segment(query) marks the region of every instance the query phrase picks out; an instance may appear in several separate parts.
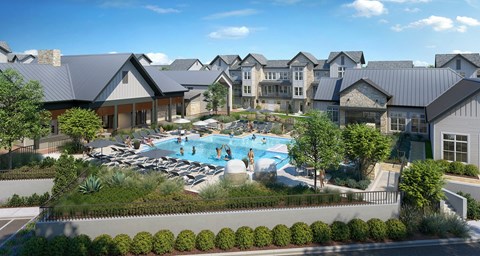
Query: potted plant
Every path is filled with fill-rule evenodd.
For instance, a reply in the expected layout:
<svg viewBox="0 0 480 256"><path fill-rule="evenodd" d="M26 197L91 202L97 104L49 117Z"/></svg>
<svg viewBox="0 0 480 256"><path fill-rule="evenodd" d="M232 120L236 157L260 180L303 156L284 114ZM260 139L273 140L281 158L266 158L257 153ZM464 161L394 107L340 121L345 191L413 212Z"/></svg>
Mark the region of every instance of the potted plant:
<svg viewBox="0 0 480 256"><path fill-rule="evenodd" d="M141 144L140 140L135 140L134 139L133 144L134 149L139 149L140 148L140 144Z"/></svg>

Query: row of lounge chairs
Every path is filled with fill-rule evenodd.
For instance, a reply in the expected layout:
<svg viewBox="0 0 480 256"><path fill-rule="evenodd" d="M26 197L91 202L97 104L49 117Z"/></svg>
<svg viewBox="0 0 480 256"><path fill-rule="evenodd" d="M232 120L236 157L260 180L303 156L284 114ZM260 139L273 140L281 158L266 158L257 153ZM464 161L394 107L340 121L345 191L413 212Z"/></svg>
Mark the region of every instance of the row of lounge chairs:
<svg viewBox="0 0 480 256"><path fill-rule="evenodd" d="M135 132L131 135L134 137L129 139L134 139L138 140L142 142L146 139L148 138L161 139L168 137L169 137L169 135L165 133L160 132L158 129L145 129L147 130L143 130L136 132ZM120 135L116 135L115 137L116 145L122 147L127 147L126 143L125 142L127 138L124 136Z"/></svg>
<svg viewBox="0 0 480 256"><path fill-rule="evenodd" d="M259 133L270 133L274 126L274 123L270 122L263 122L253 121L252 126L253 130L252 131L256 130ZM249 126L248 121L244 120L239 120L230 126L229 129L245 131L249 131Z"/></svg>

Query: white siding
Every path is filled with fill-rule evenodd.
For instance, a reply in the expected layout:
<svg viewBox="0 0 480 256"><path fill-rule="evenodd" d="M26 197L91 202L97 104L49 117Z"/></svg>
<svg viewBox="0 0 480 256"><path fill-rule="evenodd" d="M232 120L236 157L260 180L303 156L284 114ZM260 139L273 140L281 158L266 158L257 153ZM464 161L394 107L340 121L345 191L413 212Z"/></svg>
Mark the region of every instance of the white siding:
<svg viewBox="0 0 480 256"><path fill-rule="evenodd" d="M131 62L127 62L114 77L105 89L104 89L96 100L97 101L101 101L116 100L137 98L150 97L154 96L154 92ZM123 85L122 81L122 71L128 71L128 83Z"/></svg>
<svg viewBox="0 0 480 256"><path fill-rule="evenodd" d="M8 62L7 53L2 50L0 50L0 63L6 63Z"/></svg>
<svg viewBox="0 0 480 256"><path fill-rule="evenodd" d="M211 70L221 70L226 72L227 74L229 70L229 67L226 62L224 62L221 58L217 58L213 64L212 65Z"/></svg>
<svg viewBox="0 0 480 256"><path fill-rule="evenodd" d="M334 78L338 77L338 67L342 66L348 69L354 68L358 68L358 64L351 60L350 58L343 54L341 54L330 63L330 77ZM344 65L341 65L341 56L344 56Z"/></svg>
<svg viewBox="0 0 480 256"><path fill-rule="evenodd" d="M199 61L195 61L195 62L189 69L189 71L196 71L200 70L203 66Z"/></svg>
<svg viewBox="0 0 480 256"><path fill-rule="evenodd" d="M446 68L450 68L455 71L459 73L463 73L465 74L465 78L476 78L477 76L476 72L477 68L463 58L461 57L457 57L455 58L454 58L448 62L442 67ZM461 63L461 69L459 70L456 69L456 63L457 59L459 59Z"/></svg>

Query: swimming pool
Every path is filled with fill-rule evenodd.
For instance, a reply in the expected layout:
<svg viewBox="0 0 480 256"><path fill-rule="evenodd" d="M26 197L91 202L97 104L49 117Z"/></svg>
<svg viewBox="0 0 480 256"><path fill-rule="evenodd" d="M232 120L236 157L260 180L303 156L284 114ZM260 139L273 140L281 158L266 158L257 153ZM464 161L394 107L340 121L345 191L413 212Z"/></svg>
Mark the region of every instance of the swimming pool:
<svg viewBox="0 0 480 256"><path fill-rule="evenodd" d="M258 135L256 139L252 141L251 136L241 138L237 137L230 138L229 136L215 135L205 136L197 139L191 139L187 142L183 141L179 145L176 138L156 143L155 148L174 151L175 152L168 156L187 160L222 166L225 166L226 162L223 158L226 154L225 148L222 151L222 159L216 159L216 148L226 144L231 148L233 159L241 159L247 156L248 150L252 147L255 155L255 160L262 158L267 158L274 159L277 163L278 170L289 162L288 155L289 154L267 150L274 148L290 143L290 139ZM180 149L182 146L184 150L184 156L180 156ZM192 149L194 145L196 149L196 153L192 156ZM266 138L266 144L262 143L262 138Z"/></svg>

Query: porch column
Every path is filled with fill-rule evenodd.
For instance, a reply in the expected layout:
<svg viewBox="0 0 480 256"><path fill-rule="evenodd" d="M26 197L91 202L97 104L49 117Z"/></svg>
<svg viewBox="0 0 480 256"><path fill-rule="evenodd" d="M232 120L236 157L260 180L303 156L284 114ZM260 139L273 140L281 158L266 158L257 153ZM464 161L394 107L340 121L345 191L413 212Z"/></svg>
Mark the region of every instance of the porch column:
<svg viewBox="0 0 480 256"><path fill-rule="evenodd" d="M157 101L155 98L152 103L151 118L151 122L152 124L156 124L158 123L157 106Z"/></svg>
<svg viewBox="0 0 480 256"><path fill-rule="evenodd" d="M227 94L227 115L230 116L231 105L232 101L232 87L229 86Z"/></svg>
<svg viewBox="0 0 480 256"><path fill-rule="evenodd" d="M171 109L172 111L171 107L172 109L172 99L170 96L169 100L168 109L168 117L167 121L170 122L172 122L172 116L171 111L172 113Z"/></svg>
<svg viewBox="0 0 480 256"><path fill-rule="evenodd" d="M118 128L118 106L116 103L114 106L114 111L113 126L113 130L117 130Z"/></svg>
<svg viewBox="0 0 480 256"><path fill-rule="evenodd" d="M184 97L182 97L181 110L181 117L184 118L185 116L185 102Z"/></svg>
<svg viewBox="0 0 480 256"><path fill-rule="evenodd" d="M134 128L136 124L136 112L135 103L132 103L132 113L131 124L131 128Z"/></svg>

